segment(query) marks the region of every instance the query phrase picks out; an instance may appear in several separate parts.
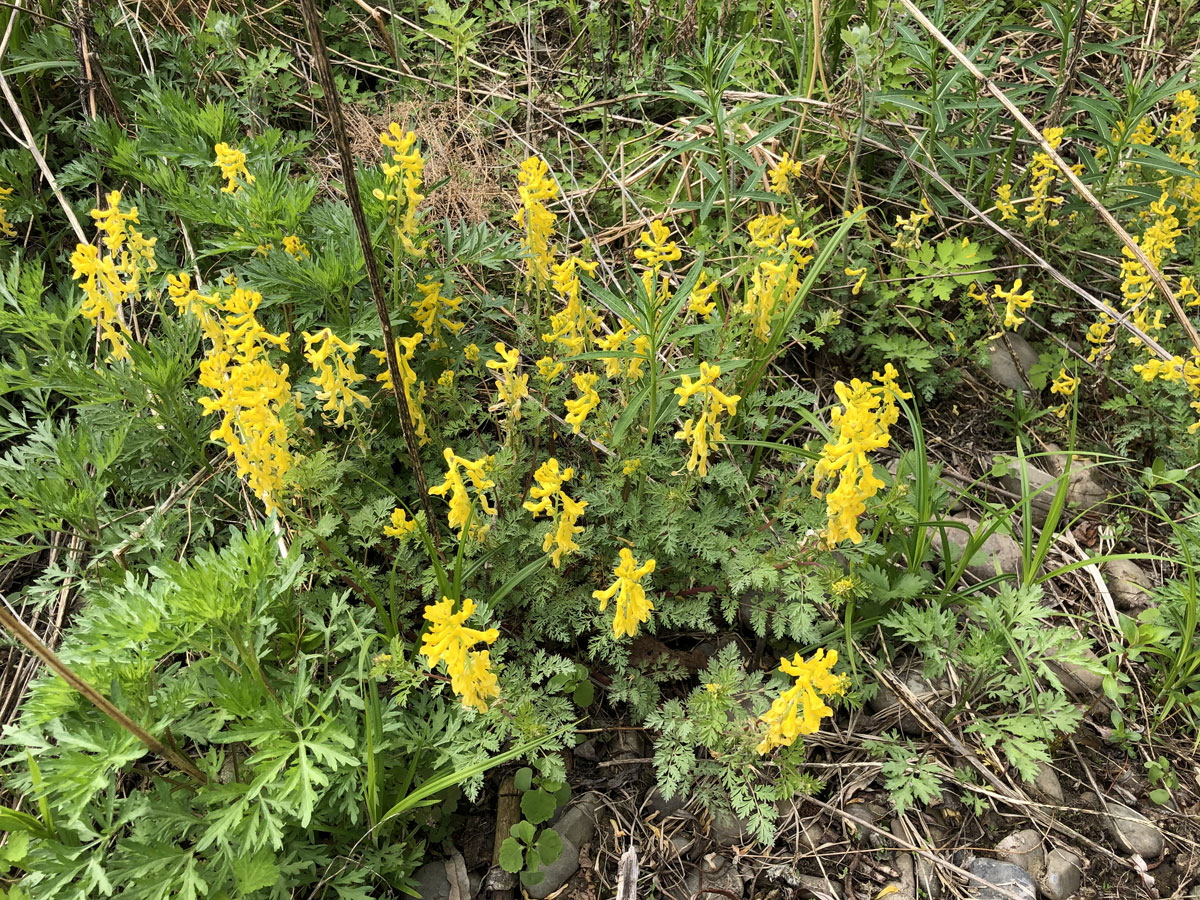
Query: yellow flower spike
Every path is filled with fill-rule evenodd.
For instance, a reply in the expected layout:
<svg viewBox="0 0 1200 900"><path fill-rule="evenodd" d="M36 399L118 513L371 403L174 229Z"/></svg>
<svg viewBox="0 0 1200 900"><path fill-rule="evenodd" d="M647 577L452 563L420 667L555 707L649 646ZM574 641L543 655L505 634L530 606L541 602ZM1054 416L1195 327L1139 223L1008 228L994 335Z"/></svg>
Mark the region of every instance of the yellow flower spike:
<svg viewBox="0 0 1200 900"><path fill-rule="evenodd" d="M256 314L262 302L262 295L237 286L228 297L202 295L192 287L189 275L168 276L168 292L181 314L196 314L204 335L211 345L200 365L199 383L213 394L199 399L205 415L220 413L221 423L209 433L212 440L224 443L235 463L239 477L244 479L251 491L263 501L268 513L277 508L285 476L292 466L288 430L280 414L285 406L294 402L286 364L275 370L267 353L272 346L287 351L287 335L272 335L258 322Z"/></svg>
<svg viewBox="0 0 1200 900"><path fill-rule="evenodd" d="M824 446L822 456L815 467L812 495L826 499L828 524L825 536L825 543L831 547L849 539L854 545L862 542L862 536L857 529L857 520L866 510L865 500L872 498L884 484L875 475L867 454L890 444L889 427L899 419L898 399L909 399L912 395L902 390L897 381L899 374L889 362L882 373L872 373L877 385L854 379L847 385L839 381L834 389L842 405L830 413L835 438ZM837 479L832 490L823 490L825 481Z"/></svg>
<svg viewBox="0 0 1200 900"><path fill-rule="evenodd" d="M674 241L668 241L670 232L661 220L654 220L649 224L649 229L641 233L640 240L645 246L634 249L634 256L642 261L648 268L655 270L661 269L664 263L679 260L682 256L682 252Z"/></svg>
<svg viewBox="0 0 1200 900"><path fill-rule="evenodd" d="M455 375L455 371L452 369L447 369L438 377L437 384L442 387L449 388L453 386Z"/></svg>
<svg viewBox="0 0 1200 900"><path fill-rule="evenodd" d="M12 224L8 221L7 212L2 203L14 192L12 188L0 186L0 235L10 238L14 238L18 235Z"/></svg>
<svg viewBox="0 0 1200 900"><path fill-rule="evenodd" d="M551 281L555 290L564 300L566 304L563 310L551 316L550 331L542 335L542 340L547 343L560 342L570 355L578 355L585 351L588 341L594 342L601 319L582 302L580 271L592 276L598 265L598 261L586 262L576 257L570 257L551 266Z"/></svg>
<svg viewBox="0 0 1200 900"><path fill-rule="evenodd" d="M403 382L403 390L416 435L421 446L430 442L427 432L427 426L419 400L424 399L425 387L424 382L419 382L416 373L411 364L417 347L423 339L423 333L418 332L411 336L396 338L394 345L399 368ZM391 373L387 366L385 351L371 349L370 354L378 360L384 370L375 379L387 390L395 390ZM416 396L412 393L416 387Z"/></svg>
<svg viewBox="0 0 1200 900"><path fill-rule="evenodd" d="M522 164L518 173L518 192L521 204L512 219L524 232L521 242L527 256L526 279L527 286L534 284L539 288L545 288L550 282L553 257L551 244L554 234L556 215L547 208L546 203L555 199L558 194L558 186L550 175L548 165L538 157L529 157Z"/></svg>
<svg viewBox="0 0 1200 900"><path fill-rule="evenodd" d="M284 237L282 242L284 250L294 259L298 261L311 256L309 249L299 237L295 235L289 235Z"/></svg>
<svg viewBox="0 0 1200 900"><path fill-rule="evenodd" d="M644 588L640 583L643 578L654 572L656 563L652 558L640 565L636 561L631 550L622 547L619 551L620 561L613 571L616 579L608 589L593 591L593 598L601 601L600 611L606 610L608 601L616 596L613 626L614 635L618 638L623 636L634 637L638 634L640 624L649 620L649 614L654 608L653 603L648 599Z"/></svg>
<svg viewBox="0 0 1200 900"><path fill-rule="evenodd" d="M481 357L481 352L479 347L474 343L469 343L464 350L464 356L470 363L478 362Z"/></svg>
<svg viewBox="0 0 1200 900"><path fill-rule="evenodd" d="M582 373L574 376L572 380L580 396L575 399L566 401L567 414L564 420L572 427L573 433L579 434L582 426L589 415L600 404L600 398L595 388L600 376L589 373Z"/></svg>
<svg viewBox="0 0 1200 900"><path fill-rule="evenodd" d="M1075 394L1079 383L1078 379L1067 374L1064 368L1060 368L1060 373L1050 386L1050 392L1066 398ZM1057 418L1065 418L1067 411L1067 404L1064 403L1057 408L1056 413Z"/></svg>
<svg viewBox="0 0 1200 900"><path fill-rule="evenodd" d="M536 364L539 377L548 382L552 382L559 375L564 371L565 365L549 356L545 356L537 360Z"/></svg>
<svg viewBox="0 0 1200 900"><path fill-rule="evenodd" d="M708 459L712 446L723 441L722 427L719 418L723 411L729 417L735 415L740 396L726 394L716 387L716 379L721 375L721 368L701 361L699 379L694 383L689 375L681 376L681 386L675 389L674 393L679 396L679 407L684 408L692 398L698 396L700 400L699 414L687 420L683 429L675 434L675 438L689 442L691 446L691 453L687 465L688 471L698 470L701 477L706 477L708 470Z"/></svg>
<svg viewBox="0 0 1200 900"><path fill-rule="evenodd" d="M822 698L842 695L848 683L846 676L834 675L832 669L838 659L838 652L819 649L807 663L798 652L791 661L780 659L780 670L796 678L795 684L776 699L761 721L767 725L767 733L757 748L759 755L766 755L776 748L792 745L800 735L816 733L823 718L831 716L833 711Z"/></svg>
<svg viewBox="0 0 1200 900"><path fill-rule="evenodd" d="M473 708L482 713L488 710L488 700L499 696L498 679L490 669L489 651L472 649L480 642L490 646L498 639L499 631L494 628L479 630L466 627L462 624L474 614L477 605L469 598L463 598L461 612L453 613L454 599L444 597L442 601L425 607L424 616L430 627L422 638L421 654L425 657L431 669L444 662L451 681L451 688L460 698L464 707Z"/></svg>
<svg viewBox="0 0 1200 900"><path fill-rule="evenodd" d="M408 517L404 508L396 506L391 515L389 525L385 525L383 532L386 536L400 538L406 537L416 529L416 522Z"/></svg>
<svg viewBox="0 0 1200 900"><path fill-rule="evenodd" d="M711 298L721 284L714 279L710 280L706 272L702 270L689 296L688 309L707 321L716 307L716 302Z"/></svg>
<svg viewBox="0 0 1200 900"><path fill-rule="evenodd" d="M1015 329L1026 320L1017 313L1017 310L1027 311L1034 301L1032 289L1021 293L1022 279L1016 279L1011 289L1006 290L998 285L994 286L993 292L995 297L1005 301L1006 307L1004 322L1004 328Z"/></svg>
<svg viewBox="0 0 1200 900"><path fill-rule="evenodd" d="M446 448L443 455L447 465L447 472L443 483L429 489L429 494L444 497L449 492L448 524L450 528L457 531L460 541L469 518L473 520L469 536L478 540L487 532L487 526L478 524L480 516L474 516L471 496L463 477L465 473L473 488L481 510L485 515L494 516L498 512L489 503L485 492L496 485L487 475L493 459L487 455L473 461L457 456L450 448Z"/></svg>
<svg viewBox="0 0 1200 900"><path fill-rule="evenodd" d="M95 245L78 244L71 258L74 279L79 281L85 298L80 313L90 320L110 347L110 358L114 360L129 360L129 333L121 318L122 304L141 298L143 278L157 269L154 253L156 239L148 239L130 225L139 223L137 207L131 207L128 212L121 212L120 205L122 198L120 192L112 191L106 197L108 208L92 210L91 216L103 237L104 254Z"/></svg>
<svg viewBox="0 0 1200 900"><path fill-rule="evenodd" d="M857 280L853 286L852 291L852 296L858 296L867 278L867 266L856 268L846 267L844 271L846 276L857 278Z"/></svg>
<svg viewBox="0 0 1200 900"><path fill-rule="evenodd" d="M463 297L446 298L440 294L445 282L428 279L416 287L422 298L411 303L414 308L413 317L424 334L430 338L429 350L437 350L447 346L444 331L456 335L464 329L466 323L454 320L450 317L458 312L463 301Z"/></svg>
<svg viewBox="0 0 1200 900"><path fill-rule="evenodd" d="M772 193L783 195L791 192L790 178L799 176L802 172L801 165L798 161L791 159L789 153L784 152L777 164L772 167L768 175L769 189Z"/></svg>
<svg viewBox="0 0 1200 900"><path fill-rule="evenodd" d="M226 183L222 189L222 193L235 193L241 190L243 184L253 184L255 180L254 176L247 171L246 164L246 157L243 152L232 147L224 141L214 146L215 160L213 165L221 169L221 176L225 179Z"/></svg>
<svg viewBox="0 0 1200 900"><path fill-rule="evenodd" d="M1012 201L1013 184L1002 184L997 189L997 199L996 208L1001 214L1001 221L1008 221L1016 218L1018 214L1017 208Z"/></svg>
<svg viewBox="0 0 1200 900"><path fill-rule="evenodd" d="M574 539L575 534L582 533L583 529L577 523L588 501L575 501L564 492L563 485L575 475L573 469L569 467L560 472L558 460L551 458L541 465L535 473L536 486L530 489L531 500L524 502L523 508L532 513L534 517L545 515L552 520L552 529L544 537L543 552L550 554L552 565L560 569L562 557L581 549Z"/></svg>
<svg viewBox="0 0 1200 900"><path fill-rule="evenodd" d="M385 177L386 190L375 189L372 194L384 204L385 216L406 253L417 258L425 257L428 243L418 246L412 241L418 227L416 219L419 205L425 198L419 191L422 185L424 160L416 146L417 138L413 131L404 132L397 123L391 123L386 131L379 135L380 142L391 150L392 163L383 163L381 169Z"/></svg>
<svg viewBox="0 0 1200 900"><path fill-rule="evenodd" d="M308 381L318 386L317 399L324 402L323 409L328 412L337 411L334 425L344 426L346 412L357 403L370 408L370 399L352 388L367 377L355 370L353 363L360 344L356 342L350 345L335 336L328 327L315 334L303 333L305 356L317 374Z"/></svg>
<svg viewBox="0 0 1200 900"><path fill-rule="evenodd" d="M814 256L807 252L815 246L814 240L803 236L791 218L777 215L763 215L751 220L748 226L752 246L764 251L751 274L749 284L740 312L742 316L751 322L754 335L763 343L769 342L775 312L790 305L801 287L801 273Z"/></svg>
<svg viewBox="0 0 1200 900"><path fill-rule="evenodd" d="M516 369L519 363L519 352L515 349L508 349L503 342L497 342L494 349L502 357L502 362L488 361L485 366L497 373L496 386L501 399L501 404L509 408L514 422L520 419L521 401L528 396L528 374L516 376Z"/></svg>

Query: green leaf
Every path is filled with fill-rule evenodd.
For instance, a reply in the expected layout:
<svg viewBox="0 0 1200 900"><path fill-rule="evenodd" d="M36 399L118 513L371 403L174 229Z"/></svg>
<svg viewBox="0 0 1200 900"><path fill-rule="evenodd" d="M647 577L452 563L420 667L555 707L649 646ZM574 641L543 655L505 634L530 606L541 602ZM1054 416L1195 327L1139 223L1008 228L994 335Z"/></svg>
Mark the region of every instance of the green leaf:
<svg viewBox="0 0 1200 900"><path fill-rule="evenodd" d="M524 848L515 838L509 837L504 840L501 846L499 854L499 865L507 872L514 874L521 872L524 867Z"/></svg>
<svg viewBox="0 0 1200 900"><path fill-rule="evenodd" d="M556 861L561 855L563 851L563 843L557 832L552 829L544 829L537 841L537 852L542 864L549 865Z"/></svg>
<svg viewBox="0 0 1200 900"><path fill-rule="evenodd" d="M522 792L530 791L532 785L533 770L529 767L523 767L518 769L514 776L515 787Z"/></svg>
<svg viewBox="0 0 1200 900"><path fill-rule="evenodd" d="M545 873L541 871L523 871L520 875L521 883L528 887L536 885L543 881L545 877Z"/></svg>
<svg viewBox="0 0 1200 900"><path fill-rule="evenodd" d="M524 817L530 822L537 824L547 821L553 814L557 806L556 798L551 794L541 789L536 789L527 792L522 796L521 807Z"/></svg>
<svg viewBox="0 0 1200 900"><path fill-rule="evenodd" d="M573 693L573 700L576 705L582 708L590 706L594 699L595 690L592 681L583 681L578 684Z"/></svg>
<svg viewBox="0 0 1200 900"><path fill-rule="evenodd" d="M1160 788L1154 790L1149 793L1149 797L1154 804L1158 805L1164 805L1170 800L1170 793L1165 789Z"/></svg>
<svg viewBox="0 0 1200 900"><path fill-rule="evenodd" d="M510 835L516 840L526 845L532 845L536 831L534 825L527 821L521 820L510 827Z"/></svg>
<svg viewBox="0 0 1200 900"><path fill-rule="evenodd" d="M245 895L253 892L276 884L280 876L280 871L273 854L269 848L264 848L252 856L236 855L232 861L232 866L239 891Z"/></svg>

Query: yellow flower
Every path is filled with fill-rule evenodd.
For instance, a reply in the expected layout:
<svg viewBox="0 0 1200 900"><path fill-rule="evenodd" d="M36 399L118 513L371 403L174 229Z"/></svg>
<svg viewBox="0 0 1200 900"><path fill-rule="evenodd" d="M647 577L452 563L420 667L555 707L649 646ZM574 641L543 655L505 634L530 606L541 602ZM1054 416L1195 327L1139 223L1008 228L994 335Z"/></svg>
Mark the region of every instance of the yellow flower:
<svg viewBox="0 0 1200 900"><path fill-rule="evenodd" d="M463 597L461 612L453 613L454 600L445 596L441 602L429 605L424 609L424 616L430 627L422 638L421 654L425 656L431 669L443 661L450 677L452 689L460 698L465 708L474 708L481 713L487 711L489 698L499 697L498 679L490 670L489 651L472 649L480 642L491 646L497 639L500 632L494 628L479 630L465 627L463 623L472 616L476 608L474 601Z"/></svg>
<svg viewBox="0 0 1200 900"><path fill-rule="evenodd" d="M280 415L285 405L293 402L286 364L275 370L267 353L271 346L287 351L287 335L272 335L258 322L256 314L262 302L261 294L237 286L227 298L218 294L202 295L192 287L189 275L168 276L168 292L181 314L196 314L210 347L200 365L199 383L213 394L199 399L205 415L221 413L221 424L210 432L210 439L224 443L236 463L238 476L244 479L251 491L263 501L268 513L276 509L284 477L292 466L288 429Z"/></svg>
<svg viewBox="0 0 1200 900"><path fill-rule="evenodd" d="M346 412L357 402L369 408L370 400L364 395L354 390L354 386L366 378L354 368L355 355L360 347L359 343L348 344L335 336L328 327L315 334L303 333L305 356L316 372L316 376L308 380L318 386L317 399L325 402L323 408L326 412L337 410L335 424L340 427L344 424Z"/></svg>
<svg viewBox="0 0 1200 900"><path fill-rule="evenodd" d="M753 271L740 313L751 322L755 336L765 344L769 339L773 320L776 310L789 307L801 287L800 275L814 256L807 252L815 246L814 240L803 236L790 218L776 215L758 216L748 224L752 247L766 251L759 259Z"/></svg>
<svg viewBox="0 0 1200 900"><path fill-rule="evenodd" d="M599 376L591 373L582 373L574 376L572 380L580 396L573 400L566 400L567 415L565 419L567 423L572 426L573 433L578 434L590 413L599 405L600 399L598 393L595 389Z"/></svg>
<svg viewBox="0 0 1200 900"><path fill-rule="evenodd" d="M994 286L993 292L995 297L1005 301L1006 307L1004 322L1004 327L1014 329L1026 320L1018 314L1017 310L1027 311L1032 305L1034 298L1032 290L1021 293L1022 279L1016 279L1011 289L1005 290L998 285Z"/></svg>
<svg viewBox="0 0 1200 900"><path fill-rule="evenodd" d="M91 321L110 346L110 357L115 360L129 360L129 332L122 320L122 307L125 302L140 299L142 279L157 269L154 253L156 239L147 239L138 231L128 226L139 224L139 215L136 205L123 213L120 208L121 193L113 190L106 198L109 207L93 209L91 215L103 237L104 254L94 245L78 244L71 258L74 279L79 282L85 298L79 312Z"/></svg>
<svg viewBox="0 0 1200 900"><path fill-rule="evenodd" d="M481 356L480 348L474 343L469 343L464 350L464 355L467 360L471 362L478 362Z"/></svg>
<svg viewBox="0 0 1200 900"><path fill-rule="evenodd" d="M832 710L824 701L821 695L829 697L844 693L848 678L831 673L838 658L838 652L819 649L807 663L798 652L792 661L781 659L780 670L797 678L795 684L774 701L762 720L768 727L767 734L757 748L759 755L766 755L776 748L792 745L800 735L818 732L822 719L832 715Z"/></svg>
<svg viewBox="0 0 1200 900"><path fill-rule="evenodd" d="M554 234L556 216L547 208L546 203L555 199L558 193L558 186L550 175L548 165L537 157L530 157L522 163L518 175L518 193L522 203L512 219L524 232L521 242L527 256L526 285L535 284L540 288L546 287L550 281L553 256L551 244Z"/></svg>
<svg viewBox="0 0 1200 900"><path fill-rule="evenodd" d="M640 469L641 465L641 459L632 458L623 461L622 468L623 475L630 476Z"/></svg>
<svg viewBox="0 0 1200 900"><path fill-rule="evenodd" d="M1013 184L1002 184L997 189L997 200L996 207L1001 214L1001 221L1007 221L1016 218L1018 211L1011 198L1013 188Z"/></svg>
<svg viewBox="0 0 1200 900"><path fill-rule="evenodd" d="M282 242L285 252L298 261L304 258L309 258L311 254L304 242L296 235L289 235L284 237Z"/></svg>
<svg viewBox="0 0 1200 900"><path fill-rule="evenodd" d="M640 240L645 246L634 250L635 257L639 259L648 267L656 270L662 267L663 263L679 260L682 256L682 252L674 241L668 242L670 232L661 220L655 220L650 223L648 230L641 233Z"/></svg>
<svg viewBox="0 0 1200 900"><path fill-rule="evenodd" d="M847 267L844 271L846 276L858 278L852 289L852 296L858 296L867 278L867 267L864 266L859 268L851 268Z"/></svg>
<svg viewBox="0 0 1200 900"><path fill-rule="evenodd" d="M588 505L586 501L575 501L563 491L563 485L574 476L571 466L560 472L557 460L553 457L541 465L535 473L536 486L532 487L530 493L533 499L524 503L523 508L531 512L535 518L544 514L552 520L552 528L544 537L543 552L549 553L554 567L560 569L562 557L580 549L573 536L584 530L576 524L584 509Z"/></svg>
<svg viewBox="0 0 1200 900"><path fill-rule="evenodd" d="M1050 387L1050 393L1063 396L1065 398L1073 395L1076 391L1079 383L1078 379L1067 374L1064 368L1060 368L1060 372L1058 376L1052 383ZM1067 411L1067 405L1064 403L1057 409L1056 414L1059 418L1064 418Z"/></svg>
<svg viewBox="0 0 1200 900"><path fill-rule="evenodd" d="M832 586L832 591L836 596L843 597L851 593L854 587L854 583L852 579L848 578L843 578L834 582Z"/></svg>
<svg viewBox="0 0 1200 900"><path fill-rule="evenodd" d="M801 164L797 161L791 159L788 153L784 151L778 163L773 166L769 173L769 189L772 193L783 195L790 192L790 178L799 176L802 171Z"/></svg>
<svg viewBox="0 0 1200 900"><path fill-rule="evenodd" d="M254 176L249 173L245 165L246 157L243 152L232 147L228 143L220 142L214 148L216 158L213 166L221 168L221 175L227 182L221 190L225 193L235 193L241 190L243 185L239 178L246 184L253 184L255 180Z"/></svg>
<svg viewBox="0 0 1200 900"><path fill-rule="evenodd" d="M383 530L386 536L393 537L402 538L412 533L416 528L416 524L415 520L408 518L407 514L404 508L400 507L396 507L393 511L390 518L390 524L385 526Z"/></svg>
<svg viewBox="0 0 1200 900"><path fill-rule="evenodd" d="M549 356L545 356L538 360L536 364L539 377L548 382L552 381L565 370L565 365Z"/></svg>
<svg viewBox="0 0 1200 900"><path fill-rule="evenodd" d="M15 238L17 233L12 224L8 221L7 212L2 204L13 192L12 188L0 186L0 234L9 238Z"/></svg>
<svg viewBox="0 0 1200 900"><path fill-rule="evenodd" d="M469 535L478 540L487 532L487 526L478 524L479 516L474 516L470 493L463 479L464 471L473 486L481 511L490 516L496 516L497 510L489 504L485 491L494 487L495 483L488 476L493 457L483 456L473 462L457 455L449 448L445 448L443 455L447 465L447 472L443 483L429 489L429 494L443 497L450 492L448 518L449 527L457 531L460 541L469 518L473 521Z"/></svg>
<svg viewBox="0 0 1200 900"><path fill-rule="evenodd" d="M458 312L463 301L462 297L447 298L439 294L445 282L434 281L430 278L416 286L422 298L410 304L415 308L413 317L423 332L430 339L429 350L437 350L447 346L443 331L456 335L464 329L466 323L453 320L449 317Z"/></svg>
<svg viewBox="0 0 1200 900"><path fill-rule="evenodd" d="M1054 180L1059 170L1049 155L1040 150L1034 154L1030 168L1030 187L1032 198L1025 206L1027 227L1042 221L1051 227L1059 225L1059 219L1049 217L1052 208L1063 203L1065 198L1052 195ZM1063 128L1046 128L1043 133L1047 143L1056 150L1062 141Z"/></svg>
<svg viewBox="0 0 1200 900"><path fill-rule="evenodd" d="M418 442L422 445L430 442L427 432L427 425L422 413L421 402L425 397L425 382L419 382L411 363L417 346L423 339L423 334L418 332L409 337L395 338L394 345L397 360L403 383L403 391ZM369 351L383 365L383 370L375 379L387 390L394 390L394 384L391 373L386 362L386 352L382 350ZM413 387L417 387L417 396L413 395Z"/></svg>
<svg viewBox="0 0 1200 900"><path fill-rule="evenodd" d="M716 306L716 302L710 298L720 285L715 279L709 280L706 272L702 270L689 296L688 310L707 320L708 320Z"/></svg>
<svg viewBox="0 0 1200 900"><path fill-rule="evenodd" d="M439 386L448 388L453 386L455 375L455 371L452 369L446 369L439 377L437 382Z"/></svg>
<svg viewBox="0 0 1200 900"><path fill-rule="evenodd" d="M424 161L416 145L417 139L414 131L404 132L397 123L391 123L387 131L379 135L380 143L391 149L392 164L383 163L381 167L385 177L385 189L374 189L373 196L384 204L385 217L406 253L418 259L426 255L427 242L417 247L413 240L417 227L416 219L419 205L425 198L420 192L423 177Z"/></svg>
<svg viewBox="0 0 1200 900"><path fill-rule="evenodd" d="M497 373L496 382L497 390L501 398L501 404L509 407L513 421L520 420L521 400L528 396L528 374L517 376L516 369L519 363L519 352L515 349L508 349L503 342L497 342L494 349L502 358L502 362L488 361L485 366Z"/></svg>
<svg viewBox="0 0 1200 900"><path fill-rule="evenodd" d="M719 418L723 410L730 418L735 414L740 395L726 395L714 385L721 372L720 367L700 362L700 378L694 383L688 375L681 376L682 385L673 392L679 396L679 406L683 409L693 396L700 395L700 415L687 419L682 430L676 433L675 438L691 442L691 453L687 466L688 471L699 470L700 477L706 477L708 469L708 457L712 446L724 440Z"/></svg>
<svg viewBox="0 0 1200 900"><path fill-rule="evenodd" d="M834 489L825 493L828 524L825 541L831 547L847 539L856 544L861 543L862 537L857 528L857 520L866 510L865 501L873 497L884 484L875 475L867 453L887 447L890 441L889 429L898 419L900 413L895 399L909 399L912 395L903 391L897 383L898 373L889 362L882 374L872 373L877 385L855 379L848 385L838 381L834 389L843 405L832 410L831 418L835 433L834 440L825 444L822 455L815 468L812 492L815 497L823 497L822 484L827 479L838 479Z"/></svg>
<svg viewBox="0 0 1200 900"><path fill-rule="evenodd" d="M583 353L589 340L594 341L600 318L582 302L579 270L592 275L598 265L598 261L586 262L576 257L570 257L560 263L554 264L551 269L551 280L555 289L566 302L564 310L551 316L550 331L541 336L545 343L560 342L572 356Z"/></svg>
<svg viewBox="0 0 1200 900"><path fill-rule="evenodd" d="M614 571L616 580L608 589L593 591L593 597L601 601L600 610L606 610L608 600L616 596L615 612L613 624L614 635L618 638L622 636L634 637L638 633L640 624L649 620L649 613L655 608L647 596L640 580L655 571L655 560L651 558L639 566L629 548L620 548L619 553L620 561Z"/></svg>

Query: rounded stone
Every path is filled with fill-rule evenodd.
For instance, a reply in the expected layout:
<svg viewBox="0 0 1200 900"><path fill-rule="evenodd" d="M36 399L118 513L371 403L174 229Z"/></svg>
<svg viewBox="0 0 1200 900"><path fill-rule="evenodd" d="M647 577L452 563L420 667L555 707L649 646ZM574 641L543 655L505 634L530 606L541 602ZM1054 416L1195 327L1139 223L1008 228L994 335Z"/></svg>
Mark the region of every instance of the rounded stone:
<svg viewBox="0 0 1200 900"><path fill-rule="evenodd" d="M1078 891L1082 882L1082 861L1077 855L1067 850L1056 848L1047 855L1045 871L1039 882L1039 887L1045 900L1066 900Z"/></svg>

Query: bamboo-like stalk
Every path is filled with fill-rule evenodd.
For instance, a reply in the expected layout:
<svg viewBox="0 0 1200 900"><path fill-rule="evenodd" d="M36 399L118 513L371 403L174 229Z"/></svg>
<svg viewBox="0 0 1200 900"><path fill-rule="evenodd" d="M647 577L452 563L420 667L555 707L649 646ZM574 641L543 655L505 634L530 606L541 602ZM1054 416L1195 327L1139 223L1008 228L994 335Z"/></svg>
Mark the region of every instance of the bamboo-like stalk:
<svg viewBox="0 0 1200 900"><path fill-rule="evenodd" d="M192 760L183 753L164 744L127 715L62 661L16 613L5 598L0 598L0 623L48 667L65 680L71 687L119 725L131 733L150 750L163 758L201 784L207 783L208 779Z"/></svg>
<svg viewBox="0 0 1200 900"><path fill-rule="evenodd" d="M338 152L347 201L352 214L362 251L369 281L382 331L387 364L392 380L402 430L430 532L436 548L440 548L440 533L421 462L418 441L403 390L404 384L396 352L387 302L368 226L362 206L355 170L354 160L347 135L340 99L322 33L320 16L313 0L301 0L300 4L307 28L314 66L324 94L325 102Z"/></svg>
<svg viewBox="0 0 1200 900"><path fill-rule="evenodd" d="M911 0L899 0L904 7L929 34L943 46L952 57L969 71L1039 145L1041 149L1055 164L1082 199L1091 206L1146 271L1171 308L1176 318L1198 353L1200 353L1200 335L1159 269L1152 263L1140 247L1048 142L1043 134L995 84L943 33L923 14Z"/></svg>

